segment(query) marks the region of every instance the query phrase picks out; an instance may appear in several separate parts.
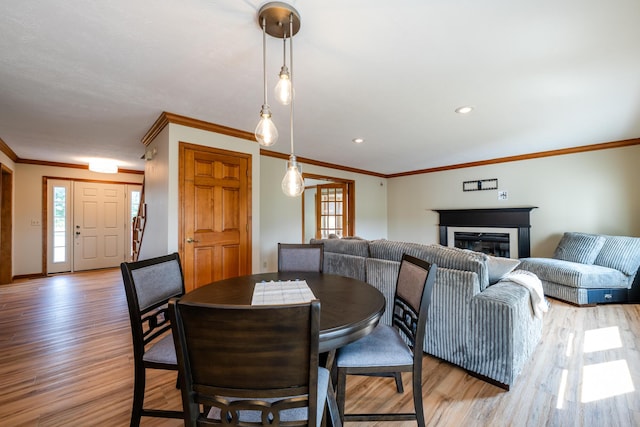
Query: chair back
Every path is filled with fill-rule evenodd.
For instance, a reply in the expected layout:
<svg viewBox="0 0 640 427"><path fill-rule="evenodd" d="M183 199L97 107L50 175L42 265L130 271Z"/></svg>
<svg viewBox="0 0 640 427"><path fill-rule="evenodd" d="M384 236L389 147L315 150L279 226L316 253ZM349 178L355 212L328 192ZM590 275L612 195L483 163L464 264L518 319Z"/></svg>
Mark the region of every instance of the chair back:
<svg viewBox="0 0 640 427"><path fill-rule="evenodd" d="M169 304L179 368L182 378L182 394L186 425L196 425L207 420L207 414L200 414L200 405L215 408L211 411L232 425L280 425L282 411L302 408L305 415L296 423L287 425L316 425L318 408L318 350L320 302L316 300L303 304L260 306L215 305L200 303L183 303L173 298ZM254 415L250 419L254 423L241 421L239 411Z"/></svg>
<svg viewBox="0 0 640 427"><path fill-rule="evenodd" d="M416 357L416 353L422 354L422 344L425 337L426 323L437 266L415 257L405 254L402 258L398 275L396 290L394 301L393 324L400 332L414 351L414 364Z"/></svg>
<svg viewBox="0 0 640 427"><path fill-rule="evenodd" d="M170 298L183 295L185 291L183 276L179 255L174 253L169 255L133 262L126 262L121 264L121 268L130 318L133 338L134 356L137 360L141 360L144 354L146 346L171 329L167 308L167 304Z"/></svg>
<svg viewBox="0 0 640 427"><path fill-rule="evenodd" d="M278 243L278 272L294 271L303 272L322 272L324 259L324 247L322 243L310 244L290 244Z"/></svg>

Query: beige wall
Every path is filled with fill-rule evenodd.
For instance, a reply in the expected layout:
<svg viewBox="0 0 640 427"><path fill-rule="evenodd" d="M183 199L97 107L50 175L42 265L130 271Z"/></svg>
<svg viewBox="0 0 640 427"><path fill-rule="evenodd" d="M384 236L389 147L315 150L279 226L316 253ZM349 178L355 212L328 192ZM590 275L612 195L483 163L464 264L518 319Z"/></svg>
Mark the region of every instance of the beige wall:
<svg viewBox="0 0 640 427"><path fill-rule="evenodd" d="M437 243L439 216L433 209L513 207L526 206L538 206L531 213L531 256L551 256L563 232L571 231L640 236L640 192L637 187L640 182L640 145L629 147L596 151L461 169L389 179L389 239L433 243ZM462 181L497 178L499 183L499 190L508 190L508 201L497 200L497 190L462 192Z"/></svg>
<svg viewBox="0 0 640 427"><path fill-rule="evenodd" d="M640 146L604 150L388 179L302 164L303 172L356 180L356 235L369 239L384 238L425 243L437 243L438 214L432 209L537 206L531 213L532 256L550 256L563 231L579 231L640 236L640 191L636 190L640 179ZM286 169L284 160L259 155L259 146L249 141L177 125L170 125L153 142L158 149L155 160L146 163L147 195L151 214L142 248L143 258L177 250L177 207L178 145L180 141L251 153L253 158L253 271L274 271L277 267L277 242L301 242L302 226L301 198L292 199L283 195L279 185ZM31 218L42 219L42 176L51 177L142 182L142 175L122 174L107 176L79 169L21 164L14 164L0 152L0 160L14 170L14 232L13 275L41 274L42 242L42 226L31 226ZM499 179L499 189L508 191L508 201L498 201L496 191L462 192L462 181L492 178Z"/></svg>
<svg viewBox="0 0 640 427"><path fill-rule="evenodd" d="M285 160L259 155L260 146L255 142L170 123L154 140L148 148L158 148L155 159L146 163L145 199L150 213L144 236L140 258L147 258L178 250L177 226L178 222L178 142L184 142L252 154L252 242L253 246L252 261L252 272L277 270L277 242L302 242L302 198L290 198L284 195L281 189L281 183L285 170ZM377 238L386 237L386 180L365 175L302 164L303 172L356 180L356 233L364 237Z"/></svg>
<svg viewBox="0 0 640 427"><path fill-rule="evenodd" d="M302 243L302 197L292 198L285 196L281 189L281 182L286 170L286 160L263 156L261 160L261 180L262 184L261 203L261 255L262 263L259 271L277 271L277 243ZM386 179L301 163L303 173L308 173L346 179L355 180L355 234L368 239L386 238L387 232L387 188Z"/></svg>
<svg viewBox="0 0 640 427"><path fill-rule="evenodd" d="M101 174L82 169L35 165L18 163L15 167L14 174L14 193L13 276L37 274L42 273L42 225L44 221L42 217L43 208L42 203L42 184L44 176L60 178L87 179L102 181L113 181L133 183L141 183L143 179L142 174ZM32 225L32 219L40 221L40 225Z"/></svg>

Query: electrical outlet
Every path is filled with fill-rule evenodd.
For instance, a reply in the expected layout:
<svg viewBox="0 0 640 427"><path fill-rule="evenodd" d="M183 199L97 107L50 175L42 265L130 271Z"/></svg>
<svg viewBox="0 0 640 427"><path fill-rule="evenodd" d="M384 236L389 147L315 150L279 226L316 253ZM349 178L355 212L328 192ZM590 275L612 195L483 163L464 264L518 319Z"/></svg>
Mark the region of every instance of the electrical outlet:
<svg viewBox="0 0 640 427"><path fill-rule="evenodd" d="M41 226L41 221L38 219L31 219L30 225L33 226Z"/></svg>
<svg viewBox="0 0 640 427"><path fill-rule="evenodd" d="M498 191L498 200L507 200L508 198L508 192L505 190L500 190L502 191Z"/></svg>
<svg viewBox="0 0 640 427"><path fill-rule="evenodd" d="M263 268L267 268L267 263L265 260L263 263Z"/></svg>

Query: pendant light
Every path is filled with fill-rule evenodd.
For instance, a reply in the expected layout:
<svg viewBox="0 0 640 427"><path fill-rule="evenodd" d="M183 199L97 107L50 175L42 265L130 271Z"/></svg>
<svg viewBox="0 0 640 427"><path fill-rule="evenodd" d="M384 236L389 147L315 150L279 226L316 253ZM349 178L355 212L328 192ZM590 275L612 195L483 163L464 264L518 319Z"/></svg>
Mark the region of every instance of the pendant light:
<svg viewBox="0 0 640 427"><path fill-rule="evenodd" d="M263 32L263 83L264 93L263 104L260 113L260 119L255 130L255 136L258 143L263 146L271 146L278 140L278 132L271 118L272 114L267 99L266 54L266 18L263 18L261 24Z"/></svg>
<svg viewBox="0 0 640 427"><path fill-rule="evenodd" d="M280 2L270 2L261 7L258 14L258 19L263 29L263 37L265 32L270 35L277 38L283 38L285 44L287 36L289 39L289 49L290 47L289 59L290 69L288 74L290 87L289 108L290 106L290 135L291 151L289 159L287 163L287 170L281 184L284 194L291 197L295 197L301 195L304 190L304 182L294 152L294 130L293 69L293 38L300 28L300 17L297 11L288 4ZM286 65L282 65L281 76L286 69ZM263 51L267 49L263 41ZM265 105L266 103L266 89L265 91ZM286 46L285 48L285 59L286 57ZM265 88L266 86L266 76L265 78Z"/></svg>
<svg viewBox="0 0 640 427"><path fill-rule="evenodd" d="M283 105L289 105L291 101L293 95L292 90L292 83L290 77L289 71L286 65L286 37L283 37L283 64L280 71L279 75L279 79L277 84L275 88L275 96L278 101Z"/></svg>

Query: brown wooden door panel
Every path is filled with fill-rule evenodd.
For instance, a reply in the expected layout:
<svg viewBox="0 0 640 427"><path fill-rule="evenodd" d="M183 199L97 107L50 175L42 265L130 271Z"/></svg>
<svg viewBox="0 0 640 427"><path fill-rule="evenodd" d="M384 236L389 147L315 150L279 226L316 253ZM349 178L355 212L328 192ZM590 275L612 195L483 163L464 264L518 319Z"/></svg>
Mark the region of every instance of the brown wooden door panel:
<svg viewBox="0 0 640 427"><path fill-rule="evenodd" d="M181 250L186 289L190 290L213 281L251 273L250 211L250 173L251 157L246 154L180 143L181 158L182 218Z"/></svg>

